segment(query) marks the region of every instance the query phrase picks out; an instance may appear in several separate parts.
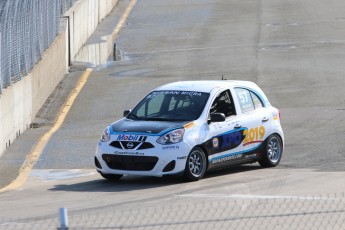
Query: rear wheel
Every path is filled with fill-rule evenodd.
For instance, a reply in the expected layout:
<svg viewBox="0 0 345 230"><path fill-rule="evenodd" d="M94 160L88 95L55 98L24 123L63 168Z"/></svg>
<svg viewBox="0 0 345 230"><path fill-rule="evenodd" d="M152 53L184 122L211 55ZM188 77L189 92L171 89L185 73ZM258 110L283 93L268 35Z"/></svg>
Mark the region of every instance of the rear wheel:
<svg viewBox="0 0 345 230"><path fill-rule="evenodd" d="M195 147L190 153L187 159L186 163L184 177L189 181L196 181L200 179L204 176L207 167L206 156L204 152L201 148L197 147Z"/></svg>
<svg viewBox="0 0 345 230"><path fill-rule="evenodd" d="M104 178L110 181L116 181L120 179L123 175L115 174L104 174L100 172L100 175Z"/></svg>
<svg viewBox="0 0 345 230"><path fill-rule="evenodd" d="M283 148L282 142L280 138L277 134L272 134L274 135L269 136L265 142L264 150L263 154L264 154L261 160L259 160L259 164L263 167L274 167L278 165L281 159Z"/></svg>

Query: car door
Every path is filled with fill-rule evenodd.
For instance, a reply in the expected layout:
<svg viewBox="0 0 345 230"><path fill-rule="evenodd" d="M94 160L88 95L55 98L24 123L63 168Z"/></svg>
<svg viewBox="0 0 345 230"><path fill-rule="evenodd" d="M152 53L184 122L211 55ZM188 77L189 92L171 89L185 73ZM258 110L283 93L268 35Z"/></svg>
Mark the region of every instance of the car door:
<svg viewBox="0 0 345 230"><path fill-rule="evenodd" d="M245 154L253 154L253 152L260 147L268 136L270 132L270 119L271 119L269 110L265 107L264 103L259 94L250 89L238 87L234 89L235 93L235 97L239 104L238 116L241 121L241 126L244 130L244 139L242 144Z"/></svg>
<svg viewBox="0 0 345 230"><path fill-rule="evenodd" d="M242 152L244 147L241 144L244 138L243 132L246 130L240 127L235 127L235 125L241 123L237 115L235 106L230 90L225 90L218 93L218 94L213 101L209 112L210 116L213 113L223 113L225 116L225 121L221 122L213 122L209 124L209 134L211 138L208 142L207 145L210 154L209 159L210 167L221 167L225 165L230 164L239 160L242 158Z"/></svg>

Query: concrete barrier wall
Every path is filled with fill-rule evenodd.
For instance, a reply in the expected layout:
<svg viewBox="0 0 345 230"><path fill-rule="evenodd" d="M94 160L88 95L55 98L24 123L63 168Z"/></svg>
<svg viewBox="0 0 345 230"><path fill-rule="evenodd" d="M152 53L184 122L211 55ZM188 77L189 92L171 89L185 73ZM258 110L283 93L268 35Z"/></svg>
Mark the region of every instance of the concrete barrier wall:
<svg viewBox="0 0 345 230"><path fill-rule="evenodd" d="M46 52L45 51L44 58L35 67L31 72L30 76L32 79L31 87L32 89L32 114L35 116L46 100L53 91L57 85L62 79L64 75L68 69L66 57L67 49L67 32L64 32L57 38Z"/></svg>
<svg viewBox="0 0 345 230"><path fill-rule="evenodd" d="M107 16L111 11L113 6L117 3L118 0L100 0L99 11L99 16L100 20L101 20Z"/></svg>
<svg viewBox="0 0 345 230"><path fill-rule="evenodd" d="M113 8L116 4L118 0L97 0L99 1L91 0L86 0L82 1L77 1L75 5L69 10L64 15L69 18L70 32L70 55L72 62L80 50L87 40L95 30L98 24L111 12Z"/></svg>
<svg viewBox="0 0 345 230"><path fill-rule="evenodd" d="M66 54L67 50L66 31L63 31L54 41L44 54L42 60L34 66L33 70L26 76L19 81L6 88L0 96L0 154L13 143L15 139L25 131L30 125L34 117L43 104L67 71L67 65Z"/></svg>
<svg viewBox="0 0 345 230"><path fill-rule="evenodd" d="M60 35L54 41L50 47L45 52L41 61L37 63L31 72L21 80L4 89L0 97L0 157L8 147L11 145L17 137L23 133L30 125L35 116L44 103L68 70L68 58L70 57L72 62L80 49L85 43L90 35L92 34L101 20L109 14L117 2L117 0L79 0L66 14L69 19Z"/></svg>
<svg viewBox="0 0 345 230"><path fill-rule="evenodd" d="M0 144L0 154L13 142L15 138L28 128L29 123L30 124L32 116L32 102L31 100L32 90L30 86L32 81L31 76L28 76L22 80L6 88L0 96Z"/></svg>

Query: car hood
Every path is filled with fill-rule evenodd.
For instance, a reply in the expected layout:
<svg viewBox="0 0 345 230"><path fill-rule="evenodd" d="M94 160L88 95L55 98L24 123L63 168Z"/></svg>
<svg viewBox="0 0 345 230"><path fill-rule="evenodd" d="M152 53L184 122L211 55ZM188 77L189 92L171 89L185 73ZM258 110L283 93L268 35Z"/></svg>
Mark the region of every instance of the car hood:
<svg viewBox="0 0 345 230"><path fill-rule="evenodd" d="M148 121L132 120L124 118L116 122L111 125L113 132L121 132L138 133L157 134L162 133L162 134L170 130L180 128L189 123L191 122L189 121L178 122L158 121Z"/></svg>

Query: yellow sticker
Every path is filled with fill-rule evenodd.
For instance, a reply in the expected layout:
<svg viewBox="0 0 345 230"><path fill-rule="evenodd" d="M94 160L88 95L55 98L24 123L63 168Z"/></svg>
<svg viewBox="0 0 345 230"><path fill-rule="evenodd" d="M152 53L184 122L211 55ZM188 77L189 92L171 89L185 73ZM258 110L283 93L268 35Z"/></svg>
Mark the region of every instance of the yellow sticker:
<svg viewBox="0 0 345 230"><path fill-rule="evenodd" d="M188 129L194 127L195 126L194 122L191 122L186 124L185 123L184 128Z"/></svg>
<svg viewBox="0 0 345 230"><path fill-rule="evenodd" d="M260 126L260 127L253 128L244 130L243 133L243 135L245 136L245 140L244 138L243 143L244 145L253 143L262 142L265 135L265 128L264 126Z"/></svg>
<svg viewBox="0 0 345 230"><path fill-rule="evenodd" d="M218 138L213 138L212 143L213 143L213 147L216 148L218 148L219 144Z"/></svg>

